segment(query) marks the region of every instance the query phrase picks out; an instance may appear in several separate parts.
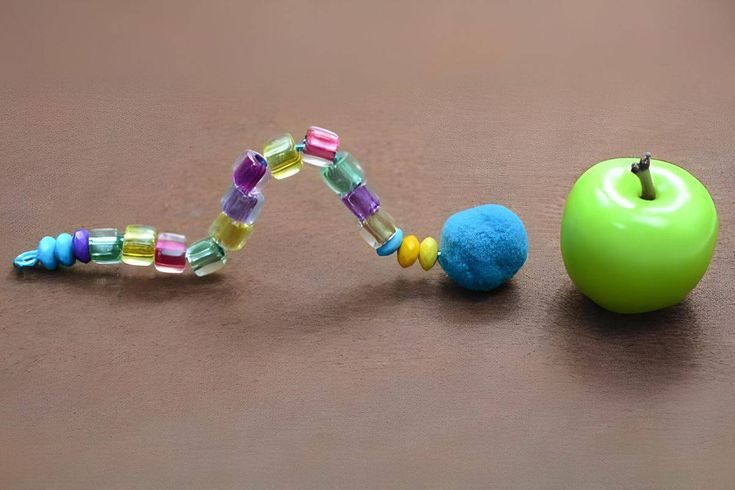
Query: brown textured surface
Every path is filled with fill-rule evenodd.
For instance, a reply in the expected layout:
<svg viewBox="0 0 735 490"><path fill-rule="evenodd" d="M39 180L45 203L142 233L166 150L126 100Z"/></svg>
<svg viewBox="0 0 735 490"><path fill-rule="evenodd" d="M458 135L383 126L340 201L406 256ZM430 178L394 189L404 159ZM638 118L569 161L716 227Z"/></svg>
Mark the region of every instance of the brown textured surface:
<svg viewBox="0 0 735 490"><path fill-rule="evenodd" d="M732 486L735 439L733 252L735 125L735 6L730 2L569 2L422 3L358 2L157 3L3 2L0 6L0 162L2 173L0 348L0 487L467 487ZM249 245L215 278L167 277L145 268L84 266L54 273L13 271L9 261L45 233L140 222L197 237L205 233L227 182L230 163L240 150L287 129L299 135L311 123L335 129L360 160L385 205L409 232L436 235L450 213L486 201L505 203L526 221L532 251L527 265L507 287L489 296L469 294L451 286L440 271L400 270L394 259L380 260L360 239L349 216L311 170L267 186L268 202ZM637 318L608 315L579 296L566 277L558 251L558 224L565 194L577 175L598 159L647 151L685 166L709 186L721 215L721 236L712 267L696 291L681 306Z"/></svg>

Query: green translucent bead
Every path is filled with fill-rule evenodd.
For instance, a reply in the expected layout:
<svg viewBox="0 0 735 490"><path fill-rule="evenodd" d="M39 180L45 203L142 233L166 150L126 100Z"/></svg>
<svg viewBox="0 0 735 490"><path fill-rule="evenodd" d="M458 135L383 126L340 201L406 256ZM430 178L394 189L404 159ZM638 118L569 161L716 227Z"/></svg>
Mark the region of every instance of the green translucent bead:
<svg viewBox="0 0 735 490"><path fill-rule="evenodd" d="M267 142L264 147L263 154L267 161L272 176L277 179L283 179L293 175L299 172L303 166L302 157L301 152L297 151L291 134L286 133Z"/></svg>
<svg viewBox="0 0 735 490"><path fill-rule="evenodd" d="M321 172L321 176L325 183L337 194L344 195L351 191L363 182L364 174L362 169L356 159L350 154L346 152L338 152L333 164L327 167L322 168Z"/></svg>
<svg viewBox="0 0 735 490"><path fill-rule="evenodd" d="M211 237L207 237L192 244L186 251L186 258L193 272L198 276L204 276L215 272L223 267L227 260L225 252Z"/></svg>
<svg viewBox="0 0 735 490"><path fill-rule="evenodd" d="M92 261L99 264L113 264L120 263L122 259L123 235L119 233L116 228L102 228L89 230L89 252Z"/></svg>

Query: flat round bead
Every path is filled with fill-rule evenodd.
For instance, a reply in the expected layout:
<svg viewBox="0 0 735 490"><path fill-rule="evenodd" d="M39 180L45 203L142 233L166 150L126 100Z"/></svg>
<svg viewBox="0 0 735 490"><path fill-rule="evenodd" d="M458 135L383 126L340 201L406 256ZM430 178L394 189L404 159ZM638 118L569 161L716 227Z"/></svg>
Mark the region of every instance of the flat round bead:
<svg viewBox="0 0 735 490"><path fill-rule="evenodd" d="M65 266L72 266L76 260L73 251L73 244L72 246L73 236L67 233L63 233L57 236L54 253L56 260L61 264Z"/></svg>
<svg viewBox="0 0 735 490"><path fill-rule="evenodd" d="M90 261L89 244L89 232L85 228L81 228L75 231L72 242L72 246L74 255L79 262L87 263Z"/></svg>
<svg viewBox="0 0 735 490"><path fill-rule="evenodd" d="M262 155L252 150L245 150L238 158L233 169L232 184L246 194L255 189L264 177L267 171L267 161Z"/></svg>
<svg viewBox="0 0 735 490"><path fill-rule="evenodd" d="M38 250L38 258L46 270L55 270L58 265L55 255L56 239L50 236L45 236L39 241Z"/></svg>
<svg viewBox="0 0 735 490"><path fill-rule="evenodd" d="M386 256L390 255L398 250L402 242L403 238L403 234L402 229L398 228L392 237L380 247L376 249L376 253L380 256Z"/></svg>
<svg viewBox="0 0 735 490"><path fill-rule="evenodd" d="M433 237L427 237L421 241L419 251L419 262L422 268L426 271L430 270L433 267L437 260L438 254L438 243Z"/></svg>
<svg viewBox="0 0 735 490"><path fill-rule="evenodd" d="M406 235L403 239L398 251L397 256L398 263L404 268L409 267L415 263L418 258L420 245L418 238L414 235Z"/></svg>

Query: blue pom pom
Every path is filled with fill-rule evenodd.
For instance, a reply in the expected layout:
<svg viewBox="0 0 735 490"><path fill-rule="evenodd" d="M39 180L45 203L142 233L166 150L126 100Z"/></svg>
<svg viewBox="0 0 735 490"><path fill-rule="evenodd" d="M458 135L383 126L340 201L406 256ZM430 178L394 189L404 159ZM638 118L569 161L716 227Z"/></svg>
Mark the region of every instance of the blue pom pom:
<svg viewBox="0 0 735 490"><path fill-rule="evenodd" d="M480 291L489 291L496 288L515 275L525 262L528 254L528 239L523 223L519 217L504 206L491 204L463 210L449 217L443 227L441 238L439 261L448 276L458 284L466 289Z"/></svg>

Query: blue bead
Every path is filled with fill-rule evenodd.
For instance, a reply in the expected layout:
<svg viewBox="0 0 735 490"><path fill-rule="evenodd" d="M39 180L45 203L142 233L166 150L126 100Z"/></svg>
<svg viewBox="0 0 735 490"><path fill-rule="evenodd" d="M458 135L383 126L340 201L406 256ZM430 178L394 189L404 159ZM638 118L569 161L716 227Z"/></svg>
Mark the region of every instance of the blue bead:
<svg viewBox="0 0 735 490"><path fill-rule="evenodd" d="M57 261L55 255L55 250L56 240L50 236L46 236L40 240L38 247L38 259L47 270L55 270L57 267Z"/></svg>
<svg viewBox="0 0 735 490"><path fill-rule="evenodd" d="M65 266L70 266L74 264L76 259L73 253L73 236L67 233L62 233L56 237L55 252L55 257L59 263Z"/></svg>
<svg viewBox="0 0 735 490"><path fill-rule="evenodd" d="M504 206L489 204L461 211L449 217L445 223L442 231L439 260L440 264L450 278L466 289L481 291L489 291L499 286L515 275L525 262L528 254L528 239L523 223L520 218Z"/></svg>
<svg viewBox="0 0 735 490"><path fill-rule="evenodd" d="M398 228L391 238L385 243L383 245L376 249L376 253L380 256L387 256L392 254L397 251L401 244L403 239L403 234L402 229Z"/></svg>

